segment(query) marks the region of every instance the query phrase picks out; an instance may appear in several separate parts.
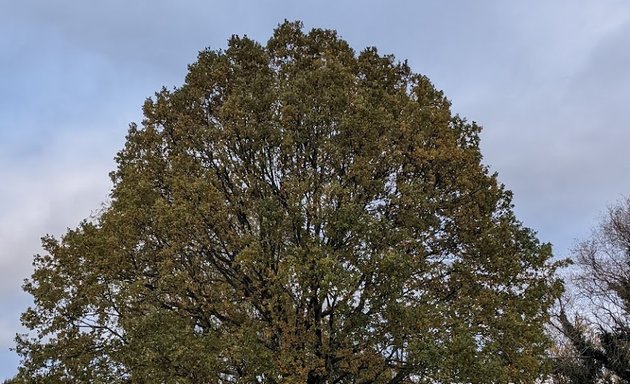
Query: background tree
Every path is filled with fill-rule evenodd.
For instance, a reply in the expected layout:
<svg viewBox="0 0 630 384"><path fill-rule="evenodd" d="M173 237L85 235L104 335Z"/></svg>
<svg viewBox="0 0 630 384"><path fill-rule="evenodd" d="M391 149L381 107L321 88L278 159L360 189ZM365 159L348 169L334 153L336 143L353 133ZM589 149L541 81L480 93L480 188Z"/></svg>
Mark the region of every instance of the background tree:
<svg viewBox="0 0 630 384"><path fill-rule="evenodd" d="M559 314L556 319L556 326L562 333L567 341L568 348L558 361L557 368L558 375L571 383L599 383L603 381L614 383L630 383L630 199L610 209L608 215L589 239L576 246L574 258L579 269L574 279L577 298L582 305L575 307L576 315L572 318L569 311L562 306ZM584 376L575 379L575 372L585 372Z"/></svg>
<svg viewBox="0 0 630 384"><path fill-rule="evenodd" d="M17 349L23 359L19 377L26 382L163 383L228 383L232 382L343 383L528 382L539 376L548 340L543 331L549 308L559 293L548 245L542 244L512 214L511 195L481 163L478 126L451 114L449 102L425 77L412 72L407 64L368 48L357 54L334 31L315 29L305 34L300 23L284 22L264 47L248 38L232 37L226 51L204 50L189 70L184 86L171 91L164 89L145 103L143 127L131 126L124 149L118 155L110 202L100 215L67 232L61 239L44 238L45 254L36 256L34 274L24 287L34 297L35 305L23 314L23 322L36 335L19 337Z"/></svg>

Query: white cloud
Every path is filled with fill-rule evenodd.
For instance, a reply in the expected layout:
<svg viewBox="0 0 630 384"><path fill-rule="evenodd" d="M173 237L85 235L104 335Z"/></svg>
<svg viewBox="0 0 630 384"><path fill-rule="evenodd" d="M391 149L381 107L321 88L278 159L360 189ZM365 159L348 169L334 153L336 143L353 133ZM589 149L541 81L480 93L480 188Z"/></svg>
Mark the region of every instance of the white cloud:
<svg viewBox="0 0 630 384"><path fill-rule="evenodd" d="M11 166L7 159L2 159L0 170L5 188L0 189L0 274L0 307L4 309L0 315L0 349L5 351L12 346L15 333L19 331L19 315L29 304L29 297L19 291L22 283L32 272L31 262L33 254L42 252L39 239L46 234L61 235L69 227L73 227L96 211L107 198L110 186L107 174L114 167L113 160L106 160L102 152L114 154L116 141L98 134L70 135L66 132L47 144L46 150L35 157ZM100 147L100 152L94 149Z"/></svg>
<svg viewBox="0 0 630 384"><path fill-rule="evenodd" d="M107 197L109 185L108 173L114 165L112 158L116 150L113 140L92 133L84 136L61 135L48 144L47 149L36 157L10 167L6 160L0 169L5 187L0 192L0 208L3 213L0 217L0 241L3 245L2 256L0 264L3 277L14 276L17 267L21 273L27 270L24 266L29 264L30 255L23 255L27 251L36 251L39 247L39 237L47 232L59 233L67 227L76 225L80 219L89 215L91 211L99 208L99 204ZM6 277L0 285L0 291L4 288ZM103 152L111 152L110 156L105 157ZM101 147L100 152L94 149Z"/></svg>

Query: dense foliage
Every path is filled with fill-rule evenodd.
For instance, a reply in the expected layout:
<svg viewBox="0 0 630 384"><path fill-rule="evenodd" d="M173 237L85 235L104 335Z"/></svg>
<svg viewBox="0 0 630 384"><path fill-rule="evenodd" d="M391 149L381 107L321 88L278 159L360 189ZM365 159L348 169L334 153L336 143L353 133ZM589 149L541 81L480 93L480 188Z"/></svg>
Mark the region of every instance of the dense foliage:
<svg viewBox="0 0 630 384"><path fill-rule="evenodd" d="M110 202L98 216L69 231L60 239L44 238L45 253L35 257L35 272L25 286L36 304L23 314L23 323L34 332L17 340L22 360L18 381L50 383L342 383L531 382L540 375L548 342L544 329L550 307L560 292L547 244L540 244L532 232L517 221L512 211L511 196L481 162L478 126L451 114L449 101L425 77L371 47L357 54L334 31L315 29L305 34L300 23L284 22L264 46L247 38L232 37L225 51L202 50L180 89L162 91L145 103L142 127L131 126L124 149L118 154Z"/></svg>

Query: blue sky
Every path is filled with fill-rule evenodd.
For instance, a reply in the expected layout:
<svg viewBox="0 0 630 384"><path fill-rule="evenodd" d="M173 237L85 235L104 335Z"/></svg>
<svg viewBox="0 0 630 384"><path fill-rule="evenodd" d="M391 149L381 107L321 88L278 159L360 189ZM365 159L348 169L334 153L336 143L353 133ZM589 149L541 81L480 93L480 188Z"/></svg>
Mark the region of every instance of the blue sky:
<svg viewBox="0 0 630 384"><path fill-rule="evenodd" d="M459 0L373 1L357 0L289 1L115 0L96 2L65 0L0 0L0 221L0 379L14 374L18 358L8 350L19 327L19 313L30 303L19 287L30 273L32 254L39 252L39 238L46 233L58 235L98 209L106 199L110 186L108 172L114 169L113 155L122 147L128 123L141 120L141 103L162 86L179 86L198 51L206 47L222 48L231 34L246 35L265 43L276 25L286 19L302 19L306 27L335 28L357 51L369 45L408 61L415 71L426 75L453 101L453 111L484 126L482 145L484 160L514 194L517 216L538 233L541 240L553 243L556 256L567 256L576 239L584 238L607 208L630 193L629 127L626 116L630 99L630 5L627 0L565 0L547 1Z"/></svg>

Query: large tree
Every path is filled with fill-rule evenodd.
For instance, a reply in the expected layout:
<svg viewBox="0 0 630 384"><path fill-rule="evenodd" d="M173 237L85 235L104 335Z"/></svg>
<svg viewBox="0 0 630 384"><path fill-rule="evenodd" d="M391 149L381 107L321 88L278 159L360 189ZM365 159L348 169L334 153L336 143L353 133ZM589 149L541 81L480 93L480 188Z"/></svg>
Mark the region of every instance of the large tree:
<svg viewBox="0 0 630 384"><path fill-rule="evenodd" d="M162 91L145 103L142 126L131 125L124 149L118 155L110 201L100 214L69 231L60 239L44 238L45 253L35 257L35 272L25 286L36 302L22 317L31 334L17 339L22 360L19 377L26 382L159 383L341 383L532 382L540 373L547 340L544 331L549 309L559 292L548 244L542 244L513 215L510 195L481 162L478 126L451 114L449 101L424 76L413 73L408 65L369 47L357 54L331 30L314 29L305 34L300 23L286 22L279 26L265 46L244 37L231 37L226 51L202 50L180 88Z"/></svg>

